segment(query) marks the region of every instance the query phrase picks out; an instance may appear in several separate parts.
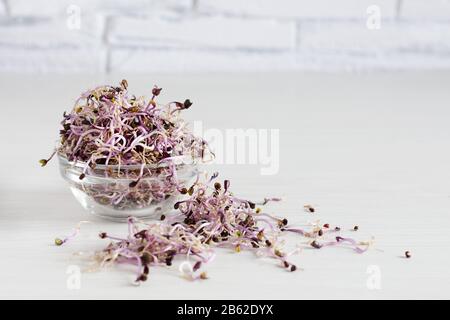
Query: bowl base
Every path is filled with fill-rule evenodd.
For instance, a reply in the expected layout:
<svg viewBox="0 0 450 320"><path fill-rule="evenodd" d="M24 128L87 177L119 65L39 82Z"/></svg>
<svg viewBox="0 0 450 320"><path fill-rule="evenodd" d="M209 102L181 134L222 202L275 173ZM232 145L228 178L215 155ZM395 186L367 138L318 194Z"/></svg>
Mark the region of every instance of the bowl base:
<svg viewBox="0 0 450 320"><path fill-rule="evenodd" d="M173 195L169 198L151 205L144 208L124 209L115 209L110 206L103 205L96 201L81 190L73 186L69 188L74 196L85 210L98 217L106 220L118 222L126 222L130 216L143 220L156 220L160 218L162 214L164 214L171 210L179 197Z"/></svg>

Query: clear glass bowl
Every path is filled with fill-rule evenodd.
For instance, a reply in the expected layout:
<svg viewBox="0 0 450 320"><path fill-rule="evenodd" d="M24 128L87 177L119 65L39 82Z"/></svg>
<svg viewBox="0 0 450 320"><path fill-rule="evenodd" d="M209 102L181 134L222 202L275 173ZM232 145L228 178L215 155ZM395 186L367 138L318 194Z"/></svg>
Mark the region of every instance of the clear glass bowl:
<svg viewBox="0 0 450 320"><path fill-rule="evenodd" d="M93 168L89 168L84 174L84 179L79 179L85 167L85 163L76 163L70 162L64 157L58 154L60 172L62 176L69 184L71 191L82 207L93 214L110 220L125 221L130 215L142 219L158 218L164 213L172 209L174 204L179 200L180 195L176 188L171 172L167 165L145 166L143 177L136 183L137 178L141 170L141 165L127 165L123 166L111 165L97 165ZM176 179L178 183L189 185L198 172L196 163L188 164L183 162L176 165Z"/></svg>

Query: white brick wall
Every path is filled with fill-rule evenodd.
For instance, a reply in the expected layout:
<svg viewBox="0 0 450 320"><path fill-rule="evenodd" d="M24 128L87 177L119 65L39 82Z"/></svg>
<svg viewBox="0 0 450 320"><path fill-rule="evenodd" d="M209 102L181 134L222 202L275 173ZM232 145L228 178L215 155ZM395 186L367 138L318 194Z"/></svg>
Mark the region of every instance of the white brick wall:
<svg viewBox="0 0 450 320"><path fill-rule="evenodd" d="M83 22L80 29L72 29L67 26L67 20L62 18L45 20L25 18L19 19L13 19L6 24L0 27L0 46L12 49L17 47L28 48L47 48L78 47L97 47L101 46L101 41L103 33L103 17L95 15L86 18Z"/></svg>
<svg viewBox="0 0 450 320"><path fill-rule="evenodd" d="M402 52L450 52L450 24L434 23L409 23L394 21L385 22L379 30L373 31L366 28L365 24L358 21L354 22L337 22L314 22L302 24L300 31L300 47L306 49L328 51L345 51L355 53L380 53L387 52L392 53L393 51Z"/></svg>
<svg viewBox="0 0 450 320"><path fill-rule="evenodd" d="M403 3L400 14L402 18L412 19L429 20L445 20L450 21L450 0L407 0Z"/></svg>
<svg viewBox="0 0 450 320"><path fill-rule="evenodd" d="M56 72L60 73L129 72L231 71L300 70L343 70L450 68L450 0L127 0L0 0L0 72ZM381 17L381 29L369 30L366 23L368 17L367 8L371 5L379 6Z"/></svg>
<svg viewBox="0 0 450 320"><path fill-rule="evenodd" d="M90 14L96 13L99 14L131 15L141 15L153 12L166 10L167 9L180 11L185 10L190 10L192 7L192 0L130 0L126 1L120 0L6 0L9 5L12 16L45 16L50 17L66 15L67 8L71 5L76 5L80 7L82 12Z"/></svg>
<svg viewBox="0 0 450 320"><path fill-rule="evenodd" d="M378 5L386 18L391 18L395 16L397 0L297 0L202 0L198 0L198 6L201 11L219 14L227 14L249 16L287 18L299 18L328 19L333 18L356 19L364 19L366 16L366 8L371 5Z"/></svg>
<svg viewBox="0 0 450 320"><path fill-rule="evenodd" d="M208 16L206 17L196 17L178 19L170 21L162 19L140 19L124 17L113 19L108 37L109 42L116 45L150 46L193 47L236 49L293 49L295 45L295 24L291 22L280 22L268 20L251 20Z"/></svg>
<svg viewBox="0 0 450 320"><path fill-rule="evenodd" d="M0 17L5 16L6 14L6 9L5 2L1 1L0 4Z"/></svg>

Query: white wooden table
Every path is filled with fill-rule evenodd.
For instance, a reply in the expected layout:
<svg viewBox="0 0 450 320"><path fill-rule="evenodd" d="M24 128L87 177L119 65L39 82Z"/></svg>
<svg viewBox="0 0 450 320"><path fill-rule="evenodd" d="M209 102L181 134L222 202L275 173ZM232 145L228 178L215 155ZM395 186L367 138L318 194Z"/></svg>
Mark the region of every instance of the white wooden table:
<svg viewBox="0 0 450 320"><path fill-rule="evenodd" d="M99 231L126 234L126 225L98 220L83 211L58 175L56 161L41 169L36 161L49 154L56 138L62 112L70 107L79 92L98 83L118 83L123 76L0 76L1 97L0 236L0 298L79 298L198 299L231 298L237 299L396 298L449 298L450 194L450 72L351 75L345 74L294 74L131 76L127 78L133 92L148 95L153 83L163 87L162 100L191 98L195 105L185 115L190 121L202 120L204 128L235 128L280 129L280 169L277 175L262 176L257 165L218 165L222 178L230 178L235 193L257 200L267 196L282 196L285 200L269 207L272 212L287 217L293 225L316 220L349 229L358 224L360 231L345 233L363 240L375 236L375 247L362 256L341 248L306 249L292 259L303 271L291 273L282 270L274 261L258 258L252 253L236 253L220 250L208 270L210 277L207 281L191 282L181 279L176 267L151 269L149 281L138 287L131 285L134 275L133 268L115 268L93 273L82 273L79 290L67 284L71 272L84 267L90 252L101 249L106 243L96 237ZM54 247L53 238L67 235L79 220L90 220L76 241L62 247ZM301 207L306 203L317 205L317 214L306 214ZM406 249L412 252L412 259L402 258ZM289 242L295 245L301 242L299 238L289 237Z"/></svg>

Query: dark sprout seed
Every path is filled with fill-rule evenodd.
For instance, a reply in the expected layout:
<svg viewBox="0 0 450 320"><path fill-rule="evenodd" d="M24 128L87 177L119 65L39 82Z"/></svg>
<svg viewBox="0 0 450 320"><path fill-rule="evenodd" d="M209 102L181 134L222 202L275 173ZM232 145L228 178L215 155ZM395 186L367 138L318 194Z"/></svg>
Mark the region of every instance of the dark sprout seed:
<svg viewBox="0 0 450 320"><path fill-rule="evenodd" d="M230 185L230 181L228 180L224 180L224 185L225 193L227 191Z"/></svg>
<svg viewBox="0 0 450 320"><path fill-rule="evenodd" d="M213 173L210 178L209 181L210 182L215 179L219 176L219 171L218 173L217 171Z"/></svg>
<svg viewBox="0 0 450 320"><path fill-rule="evenodd" d="M405 253L405 257L407 258L411 258L412 255L411 255L410 251L406 251Z"/></svg>
<svg viewBox="0 0 450 320"><path fill-rule="evenodd" d="M167 251L166 253L169 257L173 258L177 253L177 251L172 249L172 250Z"/></svg>
<svg viewBox="0 0 450 320"><path fill-rule="evenodd" d="M251 209L255 209L255 203L249 201L248 203Z"/></svg>
<svg viewBox="0 0 450 320"><path fill-rule="evenodd" d="M160 93L162 89L163 88L159 88L156 86L152 89L152 93L154 96L158 96Z"/></svg>
<svg viewBox="0 0 450 320"><path fill-rule="evenodd" d="M328 228L331 226L327 223L323 225L323 228Z"/></svg>
<svg viewBox="0 0 450 320"><path fill-rule="evenodd" d="M153 259L152 257L148 252L144 252L141 257L141 260L144 265L145 263L145 265L150 263L150 261L151 263Z"/></svg>
<svg viewBox="0 0 450 320"><path fill-rule="evenodd" d="M356 231L360 230L358 229L360 228L356 225L357 226L354 226L353 230Z"/></svg>
<svg viewBox="0 0 450 320"><path fill-rule="evenodd" d="M265 243L267 247L271 247L272 245L272 243L268 240L266 240Z"/></svg>
<svg viewBox="0 0 450 320"><path fill-rule="evenodd" d="M145 265L143 270L143 274L146 275L150 274L149 273L149 269L148 265Z"/></svg>
<svg viewBox="0 0 450 320"><path fill-rule="evenodd" d="M147 280L147 276L145 274L141 274L137 279L136 281L141 282L139 281L145 282Z"/></svg>
<svg viewBox="0 0 450 320"><path fill-rule="evenodd" d="M321 245L314 240L311 244L311 246L317 249L320 249L321 247Z"/></svg>
<svg viewBox="0 0 450 320"><path fill-rule="evenodd" d="M217 181L214 185L214 187L216 190L220 190L221 188L221 184L218 182Z"/></svg>
<svg viewBox="0 0 450 320"><path fill-rule="evenodd" d="M144 239L146 236L146 230L141 230L141 231L136 233L134 236L135 237L139 239Z"/></svg>
<svg viewBox="0 0 450 320"><path fill-rule="evenodd" d="M101 232L100 234L99 232L99 236L102 240L103 239L107 237L107 233L105 232Z"/></svg>
<svg viewBox="0 0 450 320"><path fill-rule="evenodd" d="M42 159L40 160L39 161L40 165L43 167L47 165L48 161L46 159Z"/></svg>
<svg viewBox="0 0 450 320"><path fill-rule="evenodd" d="M335 227L335 231L340 231L342 229L339 227Z"/></svg>
<svg viewBox="0 0 450 320"><path fill-rule="evenodd" d="M193 268L194 273L195 271L199 270L202 264L201 261L197 261L194 265Z"/></svg>
<svg viewBox="0 0 450 320"><path fill-rule="evenodd" d="M283 263L285 268L287 268L291 265L286 261L284 261Z"/></svg>
<svg viewBox="0 0 450 320"><path fill-rule="evenodd" d="M275 250L274 253L276 256L280 257L284 257L284 253L279 250Z"/></svg>
<svg viewBox="0 0 450 320"><path fill-rule="evenodd" d="M192 102L188 99L186 99L183 104L184 109L188 109L192 104Z"/></svg>
<svg viewBox="0 0 450 320"><path fill-rule="evenodd" d="M163 221L164 221L166 217L163 213L163 215L161 215L160 220Z"/></svg>
<svg viewBox="0 0 450 320"><path fill-rule="evenodd" d="M293 272L297 270L297 267L295 265L291 265L290 271Z"/></svg>
<svg viewBox="0 0 450 320"><path fill-rule="evenodd" d="M127 80L123 79L121 82L121 87L126 90L128 88L128 84Z"/></svg>
<svg viewBox="0 0 450 320"><path fill-rule="evenodd" d="M285 227L288 223L288 221L285 217L282 221L282 223Z"/></svg>
<svg viewBox="0 0 450 320"><path fill-rule="evenodd" d="M265 233L261 230L260 230L257 235L257 239L260 241L263 240L264 234Z"/></svg>
<svg viewBox="0 0 450 320"><path fill-rule="evenodd" d="M323 235L323 232L321 228L318 232L318 235L321 236Z"/></svg>
<svg viewBox="0 0 450 320"><path fill-rule="evenodd" d="M80 181L81 180L83 180L84 179L86 175L83 173L79 176Z"/></svg>
<svg viewBox="0 0 450 320"><path fill-rule="evenodd" d="M129 183L129 187L132 188L136 187L139 181L140 180L137 180L133 181Z"/></svg>
<svg viewBox="0 0 450 320"><path fill-rule="evenodd" d="M182 188L180 191L181 194L187 194L188 192L187 188Z"/></svg>

